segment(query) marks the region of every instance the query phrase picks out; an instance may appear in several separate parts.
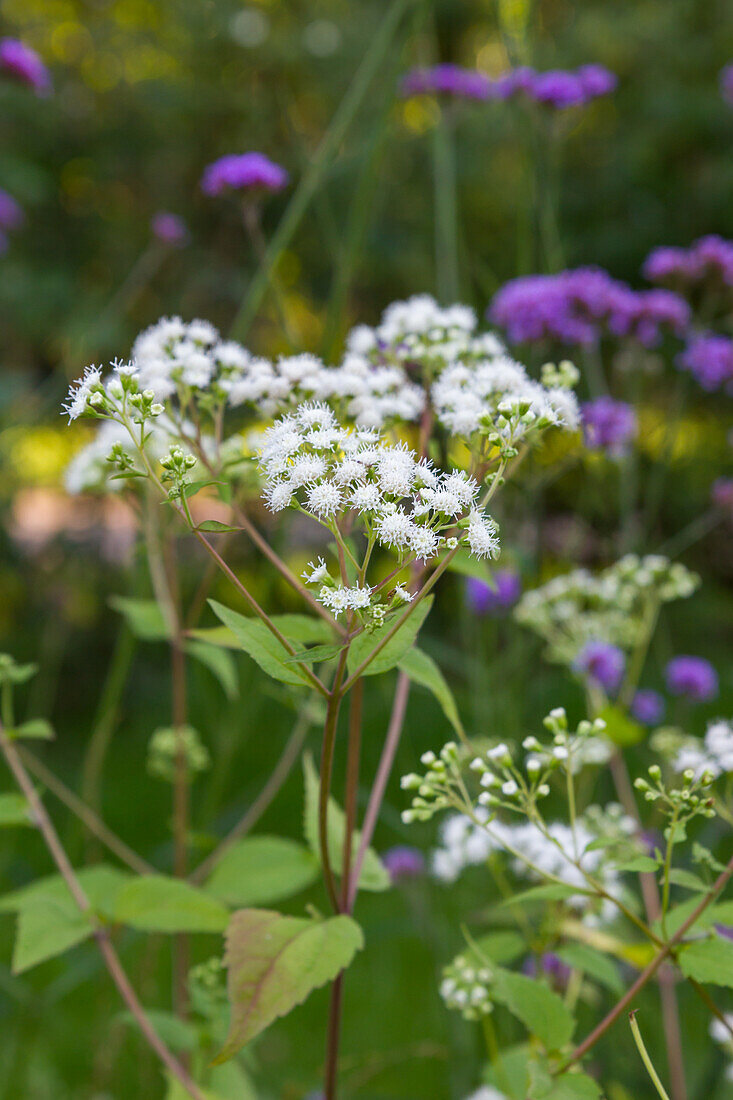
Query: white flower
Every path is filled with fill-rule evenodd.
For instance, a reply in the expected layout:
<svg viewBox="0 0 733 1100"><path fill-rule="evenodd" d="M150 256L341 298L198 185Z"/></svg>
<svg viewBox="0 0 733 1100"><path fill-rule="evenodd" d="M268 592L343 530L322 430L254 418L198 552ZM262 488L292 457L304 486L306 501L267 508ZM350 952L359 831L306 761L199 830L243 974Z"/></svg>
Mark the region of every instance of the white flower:
<svg viewBox="0 0 733 1100"><path fill-rule="evenodd" d="M401 584L397 584L394 590L394 597L404 602L411 602L414 598L414 594L410 592Z"/></svg>
<svg viewBox="0 0 733 1100"><path fill-rule="evenodd" d="M371 589L367 586L362 587L358 585L351 588L339 584L334 587L323 586L317 598L321 603L332 611L336 618L345 610L364 610L370 606L371 598Z"/></svg>
<svg viewBox="0 0 733 1100"><path fill-rule="evenodd" d="M328 568L324 559L320 556L317 564L309 562L307 568L301 575L305 582L311 584L315 584L323 582L328 575Z"/></svg>
<svg viewBox="0 0 733 1100"><path fill-rule="evenodd" d="M322 481L310 487L306 495L306 507L319 518L326 518L336 515L340 509L342 502L342 493L336 485L328 481Z"/></svg>
<svg viewBox="0 0 733 1100"><path fill-rule="evenodd" d="M68 417L70 422L76 419L89 409L89 400L93 392L101 386L102 373L100 368L94 365L86 366L82 377L71 384L66 402L62 406L63 411Z"/></svg>
<svg viewBox="0 0 733 1100"><path fill-rule="evenodd" d="M495 522L477 510L473 510L470 514L467 535L467 540L472 554L479 558L494 558L498 557L500 546Z"/></svg>

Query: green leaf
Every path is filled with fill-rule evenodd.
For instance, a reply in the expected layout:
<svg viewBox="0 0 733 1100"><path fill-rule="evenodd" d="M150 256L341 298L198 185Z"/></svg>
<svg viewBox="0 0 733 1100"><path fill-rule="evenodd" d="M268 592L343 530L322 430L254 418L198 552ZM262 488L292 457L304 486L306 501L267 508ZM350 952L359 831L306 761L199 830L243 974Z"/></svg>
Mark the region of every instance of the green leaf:
<svg viewBox="0 0 733 1100"><path fill-rule="evenodd" d="M486 960L499 964L512 962L526 952L526 943L524 937L513 931L496 931L477 938L469 947L469 950L460 954L476 959L477 966Z"/></svg>
<svg viewBox="0 0 733 1100"><path fill-rule="evenodd" d="M571 897L586 894L590 896L591 892L580 887L557 883L547 883L530 888L502 901L499 906L504 907L519 903L550 900L565 900Z"/></svg>
<svg viewBox="0 0 733 1100"><path fill-rule="evenodd" d="M190 1100L190 1093L170 1072L166 1070L165 1075L167 1083L167 1088L165 1096L165 1100ZM199 1090L205 1100L226 1100L221 1094L199 1085Z"/></svg>
<svg viewBox="0 0 733 1100"><path fill-rule="evenodd" d="M15 739L53 740L56 736L53 728L47 720L41 718L37 718L25 722L7 731L8 735Z"/></svg>
<svg viewBox="0 0 733 1100"><path fill-rule="evenodd" d="M293 685L303 686L309 682L298 666L289 666L285 662L291 654L259 619L249 618L238 613L213 600L208 600L210 605L217 616L235 635L240 645L255 661L263 671L276 680Z"/></svg>
<svg viewBox="0 0 733 1100"><path fill-rule="evenodd" d="M713 854L706 848L697 842L693 842L692 849L692 857L694 862L704 864L717 874L722 873L725 869L725 865L715 858Z"/></svg>
<svg viewBox="0 0 733 1100"><path fill-rule="evenodd" d="M259 1100L258 1092L248 1073L238 1062L231 1061L224 1064L212 1067L210 1075L210 1083L222 1100Z"/></svg>
<svg viewBox="0 0 733 1100"><path fill-rule="evenodd" d="M115 920L142 931L157 932L223 932L229 920L229 912L226 907L203 891L183 881L160 875L148 875L135 878L122 888L117 897L115 908Z"/></svg>
<svg viewBox="0 0 733 1100"><path fill-rule="evenodd" d="M632 719L623 711L611 703L603 708L598 716L606 722L605 734L614 745L625 747L636 744L643 740L645 736L645 731L643 727Z"/></svg>
<svg viewBox="0 0 733 1100"><path fill-rule="evenodd" d="M615 870L621 872L655 872L660 865L660 861L648 856L643 855L625 862L613 864Z"/></svg>
<svg viewBox="0 0 733 1100"><path fill-rule="evenodd" d="M318 643L327 643L333 641L333 631L329 624L323 619L303 614L289 613L272 616L271 620L284 635L292 642L297 642L306 645Z"/></svg>
<svg viewBox="0 0 733 1100"><path fill-rule="evenodd" d="M320 848L318 819L320 780L310 755L304 755L303 762L305 793L304 831L307 843L320 864ZM333 797L329 795L327 811L327 840L330 863L335 874L340 874L343 858L345 821L345 814ZM377 892L388 889L391 883L389 874L374 850L370 846L366 851L359 880L359 889ZM352 866L359 849L361 833L355 829L352 840Z"/></svg>
<svg viewBox="0 0 733 1100"><path fill-rule="evenodd" d="M544 1096L542 1100L595 1100L602 1095L602 1090L593 1078L582 1072L566 1072L556 1078L550 1091Z"/></svg>
<svg viewBox="0 0 733 1100"><path fill-rule="evenodd" d="M308 848L292 840L273 836L257 836L245 838L233 844L216 865L204 888L210 894L226 904L241 906L270 904L292 896L310 885L319 875L320 868L319 861Z"/></svg>
<svg viewBox="0 0 733 1100"><path fill-rule="evenodd" d="M447 568L448 571L472 578L478 579L493 587L491 568L485 559L481 560L477 559L466 549L461 546L453 556Z"/></svg>
<svg viewBox="0 0 733 1100"><path fill-rule="evenodd" d="M399 669L408 675L411 680L431 691L438 701L446 717L458 734L463 737L464 731L453 695L439 667L429 655L414 645L398 662Z"/></svg>
<svg viewBox="0 0 733 1100"><path fill-rule="evenodd" d="M717 936L693 942L679 951L678 960L680 968L685 975L700 982L724 986L733 987L733 941Z"/></svg>
<svg viewBox="0 0 733 1100"><path fill-rule="evenodd" d="M614 993L619 995L623 992L624 986L615 963L609 956L584 943L571 943L556 949L556 954L570 967L580 970Z"/></svg>
<svg viewBox="0 0 733 1100"><path fill-rule="evenodd" d="M236 666L230 655L221 648L198 639L189 639L185 645L185 652L209 669L219 682L228 699L236 699L238 692L238 680Z"/></svg>
<svg viewBox="0 0 733 1100"><path fill-rule="evenodd" d="M129 873L111 865L99 864L92 867L77 870L77 877L94 911L111 920L117 895L122 887L133 878ZM0 897L0 912L19 912L41 900L50 899L62 904L73 900L61 875L57 874L43 878Z"/></svg>
<svg viewBox="0 0 733 1100"><path fill-rule="evenodd" d="M422 625L433 604L433 597L428 595L416 608L405 622L364 671L364 675L375 675L389 670L399 663L413 644ZM394 623L389 623L370 633L365 631L356 636L350 647L348 659L348 670L351 675L375 649L394 626Z"/></svg>
<svg viewBox="0 0 733 1100"><path fill-rule="evenodd" d="M25 826L31 826L35 823L31 820L29 804L22 794L14 792L0 794L0 827Z"/></svg>
<svg viewBox="0 0 733 1100"><path fill-rule="evenodd" d="M70 897L64 899L48 896L39 898L21 909L18 918L12 965L13 973L19 974L38 964L64 952L92 935L94 928L91 919L80 911L78 907Z"/></svg>
<svg viewBox="0 0 733 1100"><path fill-rule="evenodd" d="M136 599L119 596L112 596L109 600L110 607L122 614L133 634L142 640L151 641L163 640L169 638L169 631L162 612L155 600Z"/></svg>
<svg viewBox="0 0 733 1100"><path fill-rule="evenodd" d="M500 1058L495 1064L489 1064L484 1074L484 1079L487 1084L492 1085L502 1093L508 1088L511 1100L526 1100L529 1086L529 1065L531 1057L531 1049L528 1043L524 1043L501 1049Z"/></svg>
<svg viewBox="0 0 733 1100"><path fill-rule="evenodd" d="M270 910L244 909L233 914L226 935L227 944L225 962L228 968L228 984L231 1015L230 1031L222 1050L214 1060L215 1064L228 1060L276 1019L286 1014L299 1004L315 989L334 979L350 962L363 945L362 930L352 918L342 915L324 921L289 917Z"/></svg>
<svg viewBox="0 0 733 1100"><path fill-rule="evenodd" d="M190 1023L177 1017L174 1013L165 1010L153 1009L145 1009L145 1014L157 1035L168 1047L177 1052L189 1052L195 1050L198 1044L198 1035L196 1027ZM134 1029L138 1029L138 1022L130 1012L120 1012L117 1017L120 1021Z"/></svg>
<svg viewBox="0 0 733 1100"><path fill-rule="evenodd" d="M522 974L499 969L494 976L491 993L493 999L503 1004L524 1023L531 1035L537 1037L548 1050L560 1049L571 1039L575 1024L573 1017L560 996L543 983Z"/></svg>
<svg viewBox="0 0 733 1100"><path fill-rule="evenodd" d="M285 664L295 664L299 662L309 664L313 664L331 660L338 656L344 647L343 644L323 644L316 645L308 649L301 649L285 660Z"/></svg>
<svg viewBox="0 0 733 1100"><path fill-rule="evenodd" d="M671 868L669 874L669 879L672 884L694 891L707 893L710 888L699 876L687 870L679 868Z"/></svg>
<svg viewBox="0 0 733 1100"><path fill-rule="evenodd" d="M241 527L232 526L214 519L208 519L196 526L195 530L206 533L223 533L240 531Z"/></svg>

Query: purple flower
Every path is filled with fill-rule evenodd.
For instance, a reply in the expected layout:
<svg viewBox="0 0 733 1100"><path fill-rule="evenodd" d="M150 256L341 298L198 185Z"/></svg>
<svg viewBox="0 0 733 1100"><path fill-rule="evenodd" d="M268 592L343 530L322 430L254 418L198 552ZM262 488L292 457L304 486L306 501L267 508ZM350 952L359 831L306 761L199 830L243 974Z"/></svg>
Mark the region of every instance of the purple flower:
<svg viewBox="0 0 733 1100"><path fill-rule="evenodd" d="M723 97L729 104L733 105L733 64L729 64L722 69L719 76L721 93Z"/></svg>
<svg viewBox="0 0 733 1100"><path fill-rule="evenodd" d="M552 70L536 75L528 92L536 101L559 109L563 109L585 103L587 98L585 89L582 81L575 73L558 70Z"/></svg>
<svg viewBox="0 0 733 1100"><path fill-rule="evenodd" d="M711 503L717 508L729 512L733 519L733 479L725 478L718 478L713 484L711 488Z"/></svg>
<svg viewBox="0 0 733 1100"><path fill-rule="evenodd" d="M573 71L559 70L537 71L529 67L520 67L505 74L494 82L492 93L494 98L507 99L516 94L521 93L538 103L560 110L584 104L595 98L612 92L618 83L615 75L601 65L587 64Z"/></svg>
<svg viewBox="0 0 733 1100"><path fill-rule="evenodd" d="M733 927L715 923L714 928L717 934L728 940L733 940Z"/></svg>
<svg viewBox="0 0 733 1100"><path fill-rule="evenodd" d="M726 337L712 334L698 334L691 337L685 349L678 357L678 363L682 368L690 371L704 390L711 391L717 390L733 382L733 341Z"/></svg>
<svg viewBox="0 0 733 1100"><path fill-rule="evenodd" d="M50 92L51 88L51 79L48 71L37 53L20 40L9 38L0 39L0 72L34 89L38 95Z"/></svg>
<svg viewBox="0 0 733 1100"><path fill-rule="evenodd" d="M430 68L418 68L407 73L401 82L401 95L406 96L425 94L438 94L474 100L487 100L492 95L492 81L484 74L476 70L466 69L456 65L444 63Z"/></svg>
<svg viewBox="0 0 733 1100"><path fill-rule="evenodd" d="M705 702L710 700L718 694L718 676L712 665L705 659L693 656L683 655L672 659L667 665L665 674L668 688L672 694L686 697L694 702Z"/></svg>
<svg viewBox="0 0 733 1100"><path fill-rule="evenodd" d="M689 254L686 249L675 247L663 246L655 249L647 256L642 268L642 275L651 282L663 282L677 278L689 278L691 272Z"/></svg>
<svg viewBox="0 0 733 1100"><path fill-rule="evenodd" d="M602 687L606 691L612 694L618 687L624 674L625 664L625 658L622 649L609 643L592 639L585 644L573 663L573 668L587 676L589 680Z"/></svg>
<svg viewBox="0 0 733 1100"><path fill-rule="evenodd" d="M494 573L491 583L472 577L467 579L465 587L465 596L466 604L472 612L480 616L485 615L500 616L512 607L520 597L522 589L521 577L516 573L509 570L501 570Z"/></svg>
<svg viewBox="0 0 733 1100"><path fill-rule="evenodd" d="M209 196L216 196L227 190L251 190L278 191L285 187L289 178L288 173L281 167L259 152L248 153L227 155L207 166L202 177L201 184L202 191Z"/></svg>
<svg viewBox="0 0 733 1100"><path fill-rule="evenodd" d="M667 290L635 291L599 268L587 267L564 271L556 275L531 275L510 280L496 293L488 312L489 318L506 329L511 342L520 343L545 339L555 339L570 345L595 343L605 332L617 337L631 337L646 346L657 343L666 327L679 334L689 322L690 309L684 299Z"/></svg>
<svg viewBox="0 0 733 1100"><path fill-rule="evenodd" d="M637 421L635 412L632 405L603 396L593 401L584 403L582 407L582 415L585 444L589 449L603 449L614 455L620 455L625 452L627 443L635 436L637 429Z"/></svg>
<svg viewBox="0 0 733 1100"><path fill-rule="evenodd" d="M665 708L665 703L661 694L651 689L640 689L634 696L631 706L632 714L637 720L645 725L652 726L657 725L663 717Z"/></svg>
<svg viewBox="0 0 733 1100"><path fill-rule="evenodd" d="M25 219L23 210L13 197L0 188L0 252L4 252L7 247L7 239L6 232L18 229L23 225Z"/></svg>
<svg viewBox="0 0 733 1100"><path fill-rule="evenodd" d="M672 280L688 285L692 285L710 278L718 279L729 286L733 286L733 243L714 234L696 240L688 249L673 247L660 247L650 253L643 266L643 273L651 282L664 282Z"/></svg>
<svg viewBox="0 0 733 1100"><path fill-rule="evenodd" d="M523 973L532 977L537 977L538 970L549 978L552 985L559 990L565 990L571 974L571 969L555 952L544 952L539 958L539 968L537 958L533 955L526 958L522 966Z"/></svg>
<svg viewBox="0 0 733 1100"><path fill-rule="evenodd" d="M179 247L185 244L189 238L189 233L185 222L178 215L165 211L158 211L151 220L151 230L154 236L162 243Z"/></svg>
<svg viewBox="0 0 733 1100"><path fill-rule="evenodd" d="M618 82L617 75L600 64L586 64L576 69L576 75L580 80L588 97L599 97L611 93L616 89Z"/></svg>
<svg viewBox="0 0 733 1100"><path fill-rule="evenodd" d="M413 847L404 845L393 847L382 854L381 859L383 864L387 870L393 884L409 879L419 877L425 873L425 859L421 852Z"/></svg>

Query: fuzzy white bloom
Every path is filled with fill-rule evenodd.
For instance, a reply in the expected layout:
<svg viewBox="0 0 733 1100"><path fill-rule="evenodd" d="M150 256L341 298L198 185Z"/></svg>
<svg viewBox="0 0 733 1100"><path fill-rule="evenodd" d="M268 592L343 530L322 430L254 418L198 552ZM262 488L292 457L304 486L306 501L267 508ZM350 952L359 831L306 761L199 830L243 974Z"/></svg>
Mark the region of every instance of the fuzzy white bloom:
<svg viewBox="0 0 733 1100"><path fill-rule="evenodd" d="M396 599L408 603L414 599L414 594L410 592L401 584L397 584L394 590L394 595Z"/></svg>
<svg viewBox="0 0 733 1100"><path fill-rule="evenodd" d="M91 365L86 367L81 378L71 384L66 402L62 405L62 413L67 415L70 423L85 413L89 407L89 401L92 394L101 384L102 375L101 368Z"/></svg>
<svg viewBox="0 0 733 1100"><path fill-rule="evenodd" d="M474 509L470 514L467 536L469 546L475 557L482 558L496 558L499 554L499 543L497 526L492 519Z"/></svg>
<svg viewBox="0 0 733 1100"><path fill-rule="evenodd" d="M358 585L351 588L339 584L334 587L323 586L317 598L320 602L332 612L336 618L343 612L349 610L366 610L371 604L371 588L367 586L362 587Z"/></svg>
<svg viewBox="0 0 733 1100"><path fill-rule="evenodd" d="M324 559L320 556L317 564L309 562L307 568L300 576L309 584L321 584L328 576L328 568Z"/></svg>
<svg viewBox="0 0 733 1100"><path fill-rule="evenodd" d="M492 1086L488 1085L484 1085L470 1095L466 1100L507 1100L506 1095Z"/></svg>
<svg viewBox="0 0 733 1100"><path fill-rule="evenodd" d="M714 776L733 773L733 722L719 719L709 723L702 743L690 740L682 746L675 761L675 770L680 773L690 769L698 778L704 771L709 771Z"/></svg>

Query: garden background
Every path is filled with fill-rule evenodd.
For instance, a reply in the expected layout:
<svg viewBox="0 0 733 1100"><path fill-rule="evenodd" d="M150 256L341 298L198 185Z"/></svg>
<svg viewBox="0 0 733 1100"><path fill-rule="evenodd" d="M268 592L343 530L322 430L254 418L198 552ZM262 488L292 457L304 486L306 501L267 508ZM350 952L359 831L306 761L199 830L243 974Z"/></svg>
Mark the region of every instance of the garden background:
<svg viewBox="0 0 733 1100"><path fill-rule="evenodd" d="M297 348L336 356L349 326L376 320L387 303L422 291L467 302L482 313L505 280L549 268L535 229L546 188L557 188L560 237L554 268L593 264L640 288L643 258L658 244L687 245L705 233L733 237L733 109L720 93L718 73L733 56L733 7L724 0L450 0L432 3L346 0L235 3L230 0L1 0L0 32L36 48L52 72L53 94L39 97L8 80L0 85L0 184L25 212L0 259L0 499L0 648L42 668L21 699L24 712L51 719L58 737L38 754L72 789L90 783L108 824L147 859L164 866L171 856L159 782L143 768L150 733L169 719L167 649L132 637L108 601L115 595L148 594L130 515L110 502L68 498L61 485L64 466L89 435L83 423L69 430L57 412L68 382L85 364L127 354L136 334L163 314L207 318L265 355L289 350L272 293L257 284L259 261L233 203L205 196L198 185L205 165L226 153L260 150L288 169L291 184L264 205L264 238L280 240L273 273ZM700 654L719 670L720 696L694 712L691 732L702 733L706 718L733 713L733 544L730 519L709 509L712 482L731 471L731 397L687 384L684 416L671 442L665 430L678 398L678 372L661 350L646 352L636 495L629 504L620 465L576 445L558 478L544 479L540 463L522 489L509 488L500 508L506 562L520 569L526 588L575 564L603 566L625 549L670 552L705 577L700 592L666 611L651 660L658 679L673 653ZM459 949L458 915L480 902L469 877L449 890L426 875L359 903L368 946L347 975L343 1052L347 1095L378 1099L463 1097L475 1084L483 1056L477 1031L443 1006L436 990L440 969ZM14 919L3 913L0 926L0 1097L15 1100L154 1100L163 1094L159 1069L122 1014L91 945L17 977L9 970ZM463 578L455 577L440 596L421 643L445 670L471 730L518 739L560 701L579 715L583 693L541 658L540 642L511 621L478 616L466 600ZM550 119L557 174L540 164L513 106L502 102L462 104L453 117L458 225L456 274L444 249L451 176L441 175L439 108L434 98L398 95L401 73L439 60L479 68L495 77L518 62L546 69L599 62L619 76L615 93ZM206 669L191 670L191 718L212 753L212 771L194 792L194 829L226 831L261 788L295 718L280 698L266 694L250 660L240 655L238 697L227 700ZM259 1040L254 1054L263 1096L296 1100L317 1087L327 995L323 989ZM415 842L427 853L436 831L402 826L398 777L449 734L433 699L415 690L375 847ZM680 991L692 1097L725 1096L721 1053L709 1042L706 1021L685 989ZM40 838L8 829L0 835L1 892L50 869ZM122 947L144 1002L167 988L170 954L163 940L148 951L131 939ZM300 837L303 780L297 767L257 829ZM652 1095L626 1033L607 1096L616 1100ZM367 774L374 771L390 706L390 684L371 694L364 749ZM289 594L244 550L237 564L258 596L289 611ZM74 862L100 855L74 817L54 802L53 813ZM88 745L99 726L109 735L100 794L95 791ZM160 210L184 220L185 239L165 243L150 228ZM658 1040L653 1000L644 1025L650 1047ZM648 497L649 472L662 458L666 473ZM295 547L291 560L302 568L310 553ZM201 563L191 550L190 578ZM359 69L368 52L374 71Z"/></svg>

